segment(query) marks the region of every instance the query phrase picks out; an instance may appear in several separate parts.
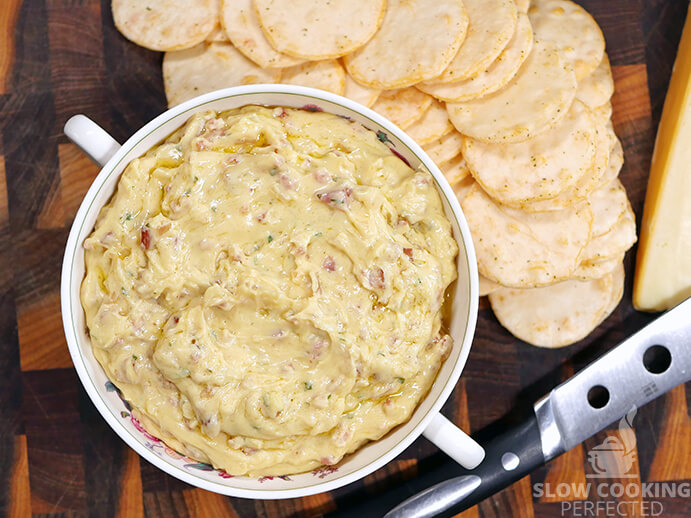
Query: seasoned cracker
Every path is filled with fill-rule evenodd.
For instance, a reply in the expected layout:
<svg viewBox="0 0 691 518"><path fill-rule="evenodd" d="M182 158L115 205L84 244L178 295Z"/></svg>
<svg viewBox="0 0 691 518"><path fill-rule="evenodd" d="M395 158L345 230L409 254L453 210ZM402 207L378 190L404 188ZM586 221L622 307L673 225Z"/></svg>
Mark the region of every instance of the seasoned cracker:
<svg viewBox="0 0 691 518"><path fill-rule="evenodd" d="M601 62L597 68L590 74L579 81L576 93L576 97L587 105L592 108L597 108L602 106L609 102L614 92L614 83L611 68L607 54L605 53Z"/></svg>
<svg viewBox="0 0 691 518"><path fill-rule="evenodd" d="M451 186L453 187L461 182L471 174L461 153L459 153L458 155L444 162L438 163L438 166Z"/></svg>
<svg viewBox="0 0 691 518"><path fill-rule="evenodd" d="M409 87L400 89L383 91L379 96L373 105L372 109L390 120L402 129L406 129L422 117L433 101L432 97L413 87Z"/></svg>
<svg viewBox="0 0 691 518"><path fill-rule="evenodd" d="M463 154L473 175L487 193L502 203L513 206L538 200L552 198L567 190L595 166L597 125L588 108L579 101L575 101L566 116L550 129L531 139L516 143L487 143L466 137L463 142Z"/></svg>
<svg viewBox="0 0 691 518"><path fill-rule="evenodd" d="M344 95L345 89L346 73L338 60L325 60L323 61L313 61L292 67L282 69L281 83L286 84L290 84L317 88L340 95Z"/></svg>
<svg viewBox="0 0 691 518"><path fill-rule="evenodd" d="M489 294L489 300L492 308L500 323L516 337L533 345L550 348L561 347L572 344L584 338L601 323L612 310L623 282L623 275L613 272L602 278L589 281L570 280L546 287L522 290L506 288L501 288Z"/></svg>
<svg viewBox="0 0 691 518"><path fill-rule="evenodd" d="M530 212L551 211L559 211L581 203L600 185L602 177L608 172L608 163L611 152L611 141L607 127L597 125L596 135L594 140L595 146L595 154L592 167L568 188L552 198L532 200L518 203L514 206Z"/></svg>
<svg viewBox="0 0 691 518"><path fill-rule="evenodd" d="M499 205L492 200L482 189L475 185L460 203L470 228L476 252L479 271L486 277L507 287L523 288L549 285L569 278L580 262L580 254L588 242L592 223L592 213L587 203L556 212L529 213Z"/></svg>
<svg viewBox="0 0 691 518"><path fill-rule="evenodd" d="M517 142L534 137L556 124L567 112L574 98L576 89L576 77L569 64L563 61L552 46L536 41L530 54L518 72L505 87L493 94L482 98L460 103L447 103L447 110L453 124L462 134L487 142Z"/></svg>
<svg viewBox="0 0 691 518"><path fill-rule="evenodd" d="M186 100L202 94L223 88L240 85L277 82L280 77L280 69L263 69L245 57L231 43L203 43L195 47L181 51L167 52L163 60L163 76L166 95L170 108Z"/></svg>
<svg viewBox="0 0 691 518"><path fill-rule="evenodd" d="M358 83L348 74L346 74L345 81L345 91L344 96L361 104L367 107L372 107L381 93L381 90L368 87Z"/></svg>
<svg viewBox="0 0 691 518"><path fill-rule="evenodd" d="M600 236L611 230L622 216L629 210L629 203L626 191L619 179L615 178L612 182L595 190L588 198L594 218L592 230L591 234L591 238Z"/></svg>
<svg viewBox="0 0 691 518"><path fill-rule="evenodd" d="M593 262L582 262L573 273L571 277L575 280L585 280L598 279L603 277L615 270L620 265L624 259L625 253L621 253L610 258L606 258Z"/></svg>
<svg viewBox="0 0 691 518"><path fill-rule="evenodd" d="M624 163L624 159L623 148L620 141L612 130L609 136L611 140L610 153L606 170L603 176L599 179L595 188L596 189L600 188L609 184L617 177Z"/></svg>
<svg viewBox="0 0 691 518"><path fill-rule="evenodd" d="M479 296L486 296L493 292L498 290L503 287L501 285L490 280L480 274L479 277Z"/></svg>
<svg viewBox="0 0 691 518"><path fill-rule="evenodd" d="M280 52L299 58L314 60L334 59L354 51L372 38L381 24L385 13L386 0L254 0L255 10L260 24L268 40L274 48Z"/></svg>
<svg viewBox="0 0 691 518"><path fill-rule="evenodd" d="M236 48L252 61L265 68L270 67L278 68L299 65L305 60L281 53L274 49L266 38L260 26L251 0L221 0L221 21L227 35Z"/></svg>
<svg viewBox="0 0 691 518"><path fill-rule="evenodd" d="M516 74L530 53L533 43L533 34L528 17L524 14L519 14L515 32L512 38L498 58L484 71L471 78L457 82L445 83L424 82L416 85L421 90L441 100L451 102L460 102L475 99L496 92L507 84Z"/></svg>
<svg viewBox="0 0 691 518"><path fill-rule="evenodd" d="M406 129L406 133L414 139L419 145L426 145L454 130L454 128L449 119L445 106L441 103L435 100L429 106L420 119L417 120Z"/></svg>
<svg viewBox="0 0 691 518"><path fill-rule="evenodd" d="M434 162L438 164L451 159L461 152L462 137L457 131L453 130L440 138L431 142L423 146L423 149Z"/></svg>
<svg viewBox="0 0 691 518"><path fill-rule="evenodd" d="M584 250L580 259L582 263L594 263L619 256L633 246L637 239L636 231L635 216L631 208L630 203L626 199L626 209L613 226L606 232L598 236L591 238Z"/></svg>
<svg viewBox="0 0 691 518"><path fill-rule="evenodd" d="M517 20L517 8L514 0L464 0L469 22L466 37L458 52L442 74L431 81L441 83L455 82L473 77L485 70L495 61L507 45L515 31Z"/></svg>
<svg viewBox="0 0 691 518"><path fill-rule="evenodd" d="M570 62L579 80L583 79L595 70L603 59L605 44L604 37L598 25L589 13L579 5L569 0L533 0L528 12L535 34L536 39L548 42L557 47L562 57Z"/></svg>
<svg viewBox="0 0 691 518"><path fill-rule="evenodd" d="M217 0L150 0L146 2L135 0L112 0L111 7L115 25L124 36L138 45L157 51L171 51L191 48L204 41L215 28L218 18L218 7Z"/></svg>
<svg viewBox="0 0 691 518"><path fill-rule="evenodd" d="M386 89L407 87L428 79L439 76L449 64L458 51L465 37L468 23L468 16L461 0L388 0L386 12L381 27L374 37L362 47L344 58L347 70L358 82L375 88Z"/></svg>

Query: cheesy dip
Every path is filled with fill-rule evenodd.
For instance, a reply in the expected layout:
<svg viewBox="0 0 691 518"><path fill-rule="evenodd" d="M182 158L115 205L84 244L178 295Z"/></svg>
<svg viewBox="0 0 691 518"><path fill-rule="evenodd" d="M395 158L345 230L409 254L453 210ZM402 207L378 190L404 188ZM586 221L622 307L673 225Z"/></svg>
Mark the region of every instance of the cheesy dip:
<svg viewBox="0 0 691 518"><path fill-rule="evenodd" d="M101 210L92 234L84 241L86 272L80 295L95 356L147 430L180 452L234 475L284 475L337 463L345 455L406 421L429 389L451 344L442 327L442 306L447 288L455 278L457 246L430 173L411 169L372 132L356 122L332 114L277 107L249 106L220 113L208 112L195 115L169 138L127 166L111 201Z"/></svg>

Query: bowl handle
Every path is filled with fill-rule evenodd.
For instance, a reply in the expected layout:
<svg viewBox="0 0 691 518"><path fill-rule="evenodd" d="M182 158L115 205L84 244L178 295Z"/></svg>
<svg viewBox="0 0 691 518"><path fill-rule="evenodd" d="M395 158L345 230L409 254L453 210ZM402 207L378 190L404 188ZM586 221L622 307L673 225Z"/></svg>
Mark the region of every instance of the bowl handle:
<svg viewBox="0 0 691 518"><path fill-rule="evenodd" d="M432 419L423 433L424 436L457 462L466 469L474 469L481 463L485 456L485 451L477 442L441 414L437 413Z"/></svg>
<svg viewBox="0 0 691 518"><path fill-rule="evenodd" d="M121 147L119 143L114 139L104 130L89 118L81 114L72 116L65 124L64 129L65 135L73 142L94 162L103 168L108 161Z"/></svg>

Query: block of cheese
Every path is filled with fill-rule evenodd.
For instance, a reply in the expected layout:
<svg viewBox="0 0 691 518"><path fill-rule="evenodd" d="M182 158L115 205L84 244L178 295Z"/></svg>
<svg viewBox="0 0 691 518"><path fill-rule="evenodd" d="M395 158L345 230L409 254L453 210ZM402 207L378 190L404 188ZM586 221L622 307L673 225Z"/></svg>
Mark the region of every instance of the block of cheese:
<svg viewBox="0 0 691 518"><path fill-rule="evenodd" d="M672 307L691 296L691 7L681 39L657 135L648 184L641 228L634 283L633 302L636 309L647 311L661 311Z"/></svg>

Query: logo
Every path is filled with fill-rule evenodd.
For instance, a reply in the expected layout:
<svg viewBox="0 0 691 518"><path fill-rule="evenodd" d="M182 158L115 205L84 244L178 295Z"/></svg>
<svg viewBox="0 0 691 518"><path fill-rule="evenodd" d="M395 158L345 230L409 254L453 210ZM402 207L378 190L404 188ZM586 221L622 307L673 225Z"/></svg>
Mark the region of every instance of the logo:
<svg viewBox="0 0 691 518"><path fill-rule="evenodd" d="M557 482L541 482L533 484L533 498L544 499L549 502L559 502L561 517L579 518L622 517L638 516L643 517L657 517L664 516L665 509L661 498L681 498L688 499L691 495L691 482L642 482L638 480L619 481L607 480L596 481L591 479L629 479L637 477L637 473L631 473L636 463L636 440L632 425L637 409L633 407L620 421L618 433L609 436L601 443L588 452L587 459L592 469L592 473L586 475L589 481L577 483Z"/></svg>
<svg viewBox="0 0 691 518"><path fill-rule="evenodd" d="M588 478L635 478L638 474L630 473L636 461L636 441L633 429L633 420L637 412L635 405L619 422L619 437L609 436L600 444L589 451L587 457L593 472L585 476Z"/></svg>

